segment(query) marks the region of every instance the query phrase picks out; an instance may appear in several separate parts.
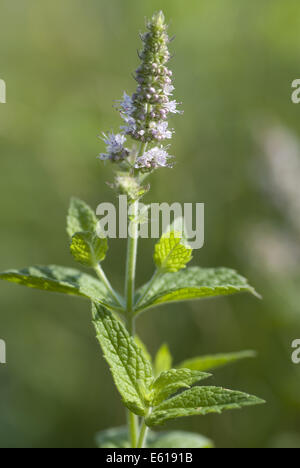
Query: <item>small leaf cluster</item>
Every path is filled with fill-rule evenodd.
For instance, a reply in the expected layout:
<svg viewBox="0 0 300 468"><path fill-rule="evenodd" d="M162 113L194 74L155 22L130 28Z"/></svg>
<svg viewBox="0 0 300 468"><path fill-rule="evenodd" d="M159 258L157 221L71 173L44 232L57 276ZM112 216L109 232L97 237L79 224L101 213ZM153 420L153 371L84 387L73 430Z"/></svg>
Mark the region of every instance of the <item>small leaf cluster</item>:
<svg viewBox="0 0 300 468"><path fill-rule="evenodd" d="M95 270L98 279L91 275L72 268L54 265L42 266L34 266L18 270L10 270L0 273L0 279L37 289L84 297L122 315L126 310L122 296L113 290L99 273L99 268L106 258L108 250L108 240L99 233L97 227L97 218L91 208L82 200L72 198L67 218L67 230L70 240L70 251L75 261L86 267ZM192 250L186 243L183 236L175 230L164 234L155 246L154 261L156 269L152 278L149 282L137 290L135 297L134 312L136 316L142 312L162 304L200 299L214 296L229 295L245 292L258 296L255 290L248 284L247 280L233 270L225 268L214 268L186 267L192 258Z"/></svg>

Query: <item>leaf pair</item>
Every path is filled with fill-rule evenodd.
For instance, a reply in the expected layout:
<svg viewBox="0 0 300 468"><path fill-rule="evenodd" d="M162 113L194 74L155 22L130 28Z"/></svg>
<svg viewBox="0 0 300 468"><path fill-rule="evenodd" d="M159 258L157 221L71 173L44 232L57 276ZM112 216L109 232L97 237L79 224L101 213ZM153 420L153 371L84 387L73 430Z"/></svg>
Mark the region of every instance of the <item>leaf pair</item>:
<svg viewBox="0 0 300 468"><path fill-rule="evenodd" d="M114 317L111 313L100 306L93 304L93 310L94 322L97 333L97 337L103 350L104 356L110 367L116 385L126 406L137 415L145 417L145 421L148 426L160 425L170 419L193 415L203 415L213 412L219 412L229 409L234 409L249 405L263 403L263 401L253 396L216 387L189 387L210 375L196 370L186 369L173 369L162 372L155 380L153 373L152 365L142 348L138 345L135 339L129 335L123 324ZM190 388L179 395L169 398L173 394L183 388Z"/></svg>
<svg viewBox="0 0 300 468"><path fill-rule="evenodd" d="M186 265L192 258L192 251L178 231L172 231L164 235L156 245L154 259L158 269L153 281L142 287L137 293L135 299L135 314L162 304L198 299L215 296L247 292L257 295L254 289L248 284L247 280L234 271L225 268L213 269L207 269L195 267L185 269ZM31 267L21 270L10 270L0 274L0 279L47 291L65 293L89 298L111 309L122 311L118 300L118 304L105 284L88 275L84 274L77 270L58 266L57 265ZM67 221L67 231L71 240L71 251L76 261L88 267L97 268L98 263L104 260L108 249L107 239L97 237L97 218L92 209L83 201L73 198L70 204Z"/></svg>
<svg viewBox="0 0 300 468"><path fill-rule="evenodd" d="M223 295L228 295L246 291L255 294L254 289L248 284L246 280L234 271L225 269L203 269L196 266L177 273L166 274L155 281L144 300L140 303L135 313L137 314L147 309L166 303L171 303ZM54 265L47 266L36 266L18 270L8 270L0 274L0 279L29 287L48 291L80 296L89 298L106 306L110 306L114 302L106 299L110 296L105 286L95 278L78 270ZM146 286L138 292L136 297L140 298Z"/></svg>

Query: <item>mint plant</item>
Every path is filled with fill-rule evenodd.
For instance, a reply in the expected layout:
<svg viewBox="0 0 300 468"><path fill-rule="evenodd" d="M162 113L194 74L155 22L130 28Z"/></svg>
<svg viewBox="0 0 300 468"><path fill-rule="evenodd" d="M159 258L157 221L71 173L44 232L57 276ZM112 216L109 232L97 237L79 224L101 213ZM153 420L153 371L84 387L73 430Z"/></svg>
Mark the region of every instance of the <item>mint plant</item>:
<svg viewBox="0 0 300 468"><path fill-rule="evenodd" d="M93 321L97 337L128 415L128 426L102 432L97 437L99 447L172 447L201 448L214 446L211 441L199 435L175 431L157 433L153 429L166 423L170 420L190 416L200 416L262 403L259 398L240 392L212 386L196 385L212 376L208 371L235 361L254 356L252 351L220 355L195 357L173 366L172 354L167 345L162 345L153 360L141 339L135 332L136 319L145 311L162 304L247 292L258 295L244 278L234 271L226 268L216 268L186 267L192 259L192 250L182 233L170 226L155 246L154 257L155 270L151 280L136 291L136 270L139 230L143 215L140 209L140 200L149 189L144 180L159 168L173 168L173 158L168 153L169 147L163 144L172 138L173 130L169 128L168 119L169 114L180 114L177 102L171 98L174 91L171 71L166 67L171 55L167 47L170 42L163 13L155 13L147 25L147 32L141 36L144 48L139 54L141 63L136 72L137 90L131 97L126 92L117 106L123 121L119 133L102 134L107 147L106 152L100 154L100 160L111 162L116 170L113 187L115 192L128 196L130 229L128 241L124 295L116 291L104 272L103 263L108 254L108 239L99 227L97 218L93 210L84 202L75 198L71 200L67 221L67 231L70 241L70 250L74 260L93 271L95 276L76 269L53 265L28 267L22 270L10 270L0 274L1 279L38 289L83 297L91 301Z"/></svg>

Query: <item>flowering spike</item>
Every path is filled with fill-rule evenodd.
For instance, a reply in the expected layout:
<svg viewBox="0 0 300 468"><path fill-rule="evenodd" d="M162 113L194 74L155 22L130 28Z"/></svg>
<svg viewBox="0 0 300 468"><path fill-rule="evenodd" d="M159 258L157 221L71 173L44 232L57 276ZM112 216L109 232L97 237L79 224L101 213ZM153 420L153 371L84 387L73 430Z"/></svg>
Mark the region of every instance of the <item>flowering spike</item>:
<svg viewBox="0 0 300 468"><path fill-rule="evenodd" d="M140 142L148 145L148 152L139 155L137 161L128 159L128 163L137 170L148 171L160 167L170 167L167 151L161 146L163 142L172 138L173 130L169 128L168 119L169 114L178 114L182 112L177 109L178 104L176 100L172 99L174 88L172 81L172 71L167 68L167 63L170 59L168 45L170 41L163 12L159 11L146 23L147 31L140 35L144 48L138 53L141 63L135 72L134 78L137 83L136 91L131 97L125 92L117 107L125 124L121 127L121 134L105 136L105 141L108 147L107 154L101 154L101 159L108 159L119 162L128 157L130 153L128 149L124 147L125 134Z"/></svg>
<svg viewBox="0 0 300 468"><path fill-rule="evenodd" d="M140 35L144 45L143 49L139 54L142 64L137 68L135 78L138 84L137 89L132 98L132 106L129 112L121 114L123 118L129 124L122 129L133 138L145 143L157 143L172 137L172 130L168 129L167 117L169 113L181 113L177 109L177 102L174 100L170 101L169 97L173 94L174 88L172 84L172 72L165 66L170 58L170 54L167 47L169 40L167 32L167 27L163 13L161 11L153 15L152 19L147 24L147 33Z"/></svg>

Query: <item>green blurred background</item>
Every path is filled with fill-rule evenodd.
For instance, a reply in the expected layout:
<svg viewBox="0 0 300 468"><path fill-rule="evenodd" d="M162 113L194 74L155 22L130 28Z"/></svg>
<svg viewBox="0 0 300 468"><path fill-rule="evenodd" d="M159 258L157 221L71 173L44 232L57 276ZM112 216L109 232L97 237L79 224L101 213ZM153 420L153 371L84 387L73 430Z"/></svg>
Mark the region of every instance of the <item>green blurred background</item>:
<svg viewBox="0 0 300 468"><path fill-rule="evenodd" d="M176 79L176 98L183 102L184 116L175 118L173 123L176 130L171 153L176 155L177 165L173 171L161 170L152 179L152 189L146 201L206 202L206 245L196 253L194 262L206 266L226 266L236 268L245 275L264 297L262 302L248 295L158 308L142 316L137 329L153 354L164 341L168 342L177 361L200 354L256 349L259 358L216 371L212 383L253 393L267 400L267 405L242 411L174 422L167 427L189 429L213 437L218 447L300 447L300 367L291 363L291 342L300 336L299 282L300 180L300 107L291 103L291 82L299 76L300 4L298 0L192 0L150 0L146 2L135 0L70 0L49 2L2 0L0 24L1 77L7 83L7 105L0 104L0 152L1 246L0 269L52 263L74 266L65 231L65 217L70 197L75 194L94 206L103 201L115 201L114 195L105 182L112 181L111 167L102 165L95 157L105 147L96 139L99 132L119 127L120 119L111 104L125 91L132 93L135 85L131 75L138 63L136 49L140 47L138 32L144 30L144 17L162 8L177 39L171 44L174 57L171 63ZM94 335L88 302L1 283L0 337L7 342L7 366L0 366L0 447L93 447L95 431L124 423L124 412ZM105 268L115 286L121 289L124 275L124 242L113 240ZM140 284L151 276L153 241L141 241L138 280Z"/></svg>

